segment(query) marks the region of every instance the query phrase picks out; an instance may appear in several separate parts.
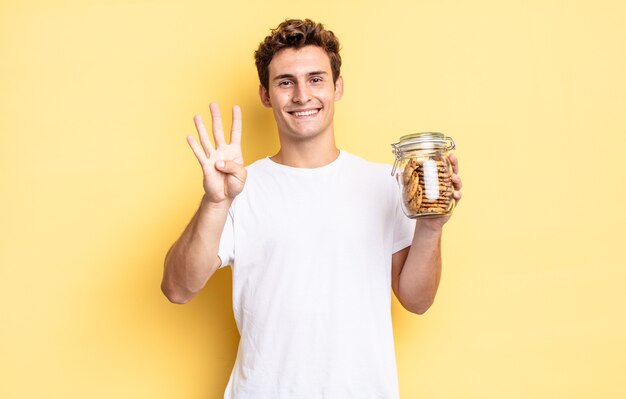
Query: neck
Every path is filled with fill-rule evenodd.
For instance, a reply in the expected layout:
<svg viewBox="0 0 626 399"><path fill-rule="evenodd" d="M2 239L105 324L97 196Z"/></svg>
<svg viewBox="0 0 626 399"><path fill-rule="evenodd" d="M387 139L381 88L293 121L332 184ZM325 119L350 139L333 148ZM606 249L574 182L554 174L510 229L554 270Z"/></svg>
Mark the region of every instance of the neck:
<svg viewBox="0 0 626 399"><path fill-rule="evenodd" d="M340 151L336 146L333 138L332 140L327 140L321 143L311 142L301 142L296 145L293 143L283 143L281 139L281 147L278 153L270 158L274 162L292 167L301 168L318 168L329 164L338 158Z"/></svg>

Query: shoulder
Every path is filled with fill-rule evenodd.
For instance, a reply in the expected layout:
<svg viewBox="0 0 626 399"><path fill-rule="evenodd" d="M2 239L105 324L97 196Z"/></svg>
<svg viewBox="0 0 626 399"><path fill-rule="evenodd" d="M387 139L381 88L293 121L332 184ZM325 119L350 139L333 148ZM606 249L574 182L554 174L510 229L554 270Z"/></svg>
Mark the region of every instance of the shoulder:
<svg viewBox="0 0 626 399"><path fill-rule="evenodd" d="M349 169L353 172L366 174L369 178L378 179L385 181L393 181L391 173L392 169L392 165L384 163L373 162L342 150L345 161L345 167Z"/></svg>
<svg viewBox="0 0 626 399"><path fill-rule="evenodd" d="M345 153L344 171L343 175L345 180L365 191L367 196L376 201L394 204L399 193L396 180L391 174L392 165L383 163L373 162L358 156L349 153Z"/></svg>
<svg viewBox="0 0 626 399"><path fill-rule="evenodd" d="M343 180L350 189L358 192L363 202L372 203L376 204L375 208L387 215L395 209L400 193L395 177L391 176L392 165L388 164L370 161L361 157L349 153L345 153L345 158L343 176Z"/></svg>

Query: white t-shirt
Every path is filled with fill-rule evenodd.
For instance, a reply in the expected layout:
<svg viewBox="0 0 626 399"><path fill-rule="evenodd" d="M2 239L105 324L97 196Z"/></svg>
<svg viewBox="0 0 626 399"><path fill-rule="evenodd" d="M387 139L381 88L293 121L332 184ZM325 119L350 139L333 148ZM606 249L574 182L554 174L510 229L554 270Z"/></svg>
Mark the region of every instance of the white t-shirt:
<svg viewBox="0 0 626 399"><path fill-rule="evenodd" d="M249 165L245 188L232 204L218 251L223 266L231 264L233 276L233 308L237 326L241 336L236 361L224 395L225 399L395 399L399 396L391 317L391 255L411 244L415 223L401 212L398 186L391 175L389 165L372 163L341 150L338 158L326 166L310 169L288 167L265 158Z"/></svg>

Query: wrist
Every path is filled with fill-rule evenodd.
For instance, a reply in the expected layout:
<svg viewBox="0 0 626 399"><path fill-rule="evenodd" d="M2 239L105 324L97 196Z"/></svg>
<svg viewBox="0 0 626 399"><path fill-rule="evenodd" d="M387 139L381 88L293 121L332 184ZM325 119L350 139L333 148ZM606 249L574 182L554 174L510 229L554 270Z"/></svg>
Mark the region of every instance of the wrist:
<svg viewBox="0 0 626 399"><path fill-rule="evenodd" d="M441 235L442 234L444 223L445 225L444 217L434 217L436 218L418 219L416 221L416 232L419 232L425 234Z"/></svg>
<svg viewBox="0 0 626 399"><path fill-rule="evenodd" d="M201 201L201 207L208 211L222 211L220 212L228 211L234 199L227 198L223 201L215 202L211 201L206 194L204 194Z"/></svg>

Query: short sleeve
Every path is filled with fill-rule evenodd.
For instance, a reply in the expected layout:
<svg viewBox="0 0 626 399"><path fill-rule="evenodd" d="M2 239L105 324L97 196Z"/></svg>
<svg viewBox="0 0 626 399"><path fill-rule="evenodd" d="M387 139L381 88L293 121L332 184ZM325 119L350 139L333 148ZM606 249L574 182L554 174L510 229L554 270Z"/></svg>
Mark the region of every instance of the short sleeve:
<svg viewBox="0 0 626 399"><path fill-rule="evenodd" d="M396 186L394 187L393 204L393 240L392 253L395 253L411 245L413 239L415 228L415 220L410 218L405 215L401 207L399 191Z"/></svg>
<svg viewBox="0 0 626 399"><path fill-rule="evenodd" d="M227 218L221 237L218 251L218 255L221 261L220 269L230 264L231 266L234 261L234 239L233 210L232 205L228 213Z"/></svg>

